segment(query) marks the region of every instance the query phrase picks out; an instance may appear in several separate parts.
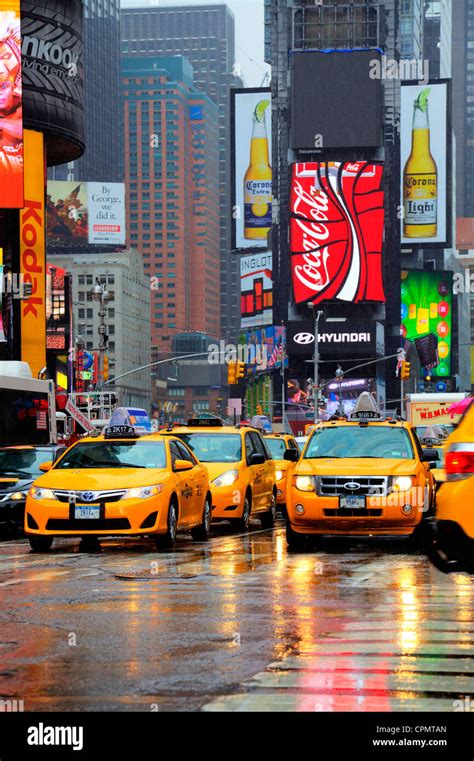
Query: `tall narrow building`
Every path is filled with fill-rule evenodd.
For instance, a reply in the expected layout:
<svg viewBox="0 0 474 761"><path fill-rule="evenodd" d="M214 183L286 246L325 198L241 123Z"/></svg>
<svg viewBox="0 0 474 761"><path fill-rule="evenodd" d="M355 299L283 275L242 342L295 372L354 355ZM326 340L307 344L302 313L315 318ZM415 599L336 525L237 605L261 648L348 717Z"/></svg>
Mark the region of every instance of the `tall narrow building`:
<svg viewBox="0 0 474 761"><path fill-rule="evenodd" d="M194 84L199 91L208 95L217 105L219 160L218 188L220 223L220 283L215 282L215 289L220 289L221 303L221 336L232 338L237 331L239 318L238 259L231 255L230 224L231 215L230 170L230 87L241 85L241 81L233 75L235 56L235 27L233 14L226 5L207 5L194 2L190 5L175 7L151 7L122 10L122 28L123 54L125 58L183 55L194 68Z"/></svg>
<svg viewBox="0 0 474 761"><path fill-rule="evenodd" d="M146 275L150 276L152 346L154 353L171 351L173 336L180 333L196 331L218 338L220 328L220 294L217 286L220 268L219 241L219 162L217 105L193 85L193 66L181 55L163 58L131 58L123 60L123 83L125 142L125 171L128 194L127 225L130 244L142 253Z"/></svg>

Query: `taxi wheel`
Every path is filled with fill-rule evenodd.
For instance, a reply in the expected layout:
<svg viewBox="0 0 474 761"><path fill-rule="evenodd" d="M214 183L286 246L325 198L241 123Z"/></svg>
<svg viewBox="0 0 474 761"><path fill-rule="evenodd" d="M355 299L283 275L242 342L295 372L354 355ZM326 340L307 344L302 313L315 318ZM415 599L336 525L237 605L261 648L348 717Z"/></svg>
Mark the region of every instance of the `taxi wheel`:
<svg viewBox="0 0 474 761"><path fill-rule="evenodd" d="M271 528L274 526L276 518L276 498L273 492L271 499L270 508L267 513L263 513L260 517L261 523L264 528Z"/></svg>
<svg viewBox="0 0 474 761"><path fill-rule="evenodd" d="M33 552L39 552L37 553L47 552L51 549L53 542L53 538L48 536L30 536L29 539L30 546Z"/></svg>
<svg viewBox="0 0 474 761"><path fill-rule="evenodd" d="M202 524L192 529L191 532L192 538L196 541L206 541L209 539L211 526L212 514L212 510L210 501L209 496L207 496L204 504Z"/></svg>
<svg viewBox="0 0 474 761"><path fill-rule="evenodd" d="M244 501L242 517L233 521L236 530L246 531L249 529L249 525L251 509L249 495L247 494Z"/></svg>
<svg viewBox="0 0 474 761"><path fill-rule="evenodd" d="M289 521L287 521L286 528L286 539L288 547L291 551L301 551L305 549L306 543L306 535L298 533L293 530Z"/></svg>
<svg viewBox="0 0 474 761"><path fill-rule="evenodd" d="M155 543L158 548L168 548L174 546L176 539L178 518L177 515L177 508L175 503L171 501L168 513L167 530L165 534L154 535L154 539Z"/></svg>

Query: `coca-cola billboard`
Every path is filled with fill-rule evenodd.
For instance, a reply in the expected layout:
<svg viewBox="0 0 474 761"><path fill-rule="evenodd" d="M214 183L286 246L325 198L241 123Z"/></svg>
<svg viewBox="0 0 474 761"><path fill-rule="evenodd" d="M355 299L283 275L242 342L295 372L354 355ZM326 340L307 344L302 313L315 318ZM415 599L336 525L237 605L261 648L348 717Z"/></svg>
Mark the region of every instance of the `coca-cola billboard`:
<svg viewBox="0 0 474 761"><path fill-rule="evenodd" d="M383 165L363 162L306 162L293 164L290 200L290 245L293 292L295 303L335 301L356 303L385 301L382 274L382 253L384 221Z"/></svg>

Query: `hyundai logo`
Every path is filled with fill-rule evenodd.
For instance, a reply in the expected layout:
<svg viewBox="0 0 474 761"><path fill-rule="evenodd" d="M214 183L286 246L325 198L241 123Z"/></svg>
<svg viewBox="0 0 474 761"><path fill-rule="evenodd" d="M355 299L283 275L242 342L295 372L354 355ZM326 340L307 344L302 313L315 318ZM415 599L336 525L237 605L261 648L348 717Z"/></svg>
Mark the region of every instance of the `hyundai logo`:
<svg viewBox="0 0 474 761"><path fill-rule="evenodd" d="M90 491L88 491L82 493L81 497L84 502L90 502L94 501L95 497L95 493Z"/></svg>
<svg viewBox="0 0 474 761"><path fill-rule="evenodd" d="M315 337L312 333L306 332L301 332L297 334L296 333L293 339L295 343L302 345L309 345L315 341Z"/></svg>
<svg viewBox="0 0 474 761"><path fill-rule="evenodd" d="M361 487L360 483L354 482L349 482L344 485L344 488L348 491L358 491Z"/></svg>

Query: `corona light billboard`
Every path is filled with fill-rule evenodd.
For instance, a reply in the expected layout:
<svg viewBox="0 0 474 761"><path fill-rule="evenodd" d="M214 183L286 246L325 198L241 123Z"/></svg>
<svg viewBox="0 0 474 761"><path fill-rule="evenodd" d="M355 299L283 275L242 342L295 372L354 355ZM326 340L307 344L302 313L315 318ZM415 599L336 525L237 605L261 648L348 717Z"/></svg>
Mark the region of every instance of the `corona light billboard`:
<svg viewBox="0 0 474 761"><path fill-rule="evenodd" d="M21 359L29 364L34 378L46 366L46 251L45 228L45 168L44 139L41 133L25 130L25 198L24 207L20 212L20 271L25 283L31 284L31 295L21 302Z"/></svg>
<svg viewBox="0 0 474 761"><path fill-rule="evenodd" d="M24 169L22 77L20 2L16 0L0 0L0 208L22 208L24 201Z"/></svg>
<svg viewBox="0 0 474 761"><path fill-rule="evenodd" d="M447 83L431 83L427 85L404 85L401 89L401 121L402 223L402 244L410 245L433 244L438 246L447 244L449 240L448 227L448 200L449 194L448 175L449 157L447 128L448 100L449 95Z"/></svg>
<svg viewBox="0 0 474 761"><path fill-rule="evenodd" d="M382 276L382 253L384 218L383 165L361 162L344 163L336 162L307 162L293 164L290 200L290 248L293 291L295 303L337 301L352 303L385 302Z"/></svg>

